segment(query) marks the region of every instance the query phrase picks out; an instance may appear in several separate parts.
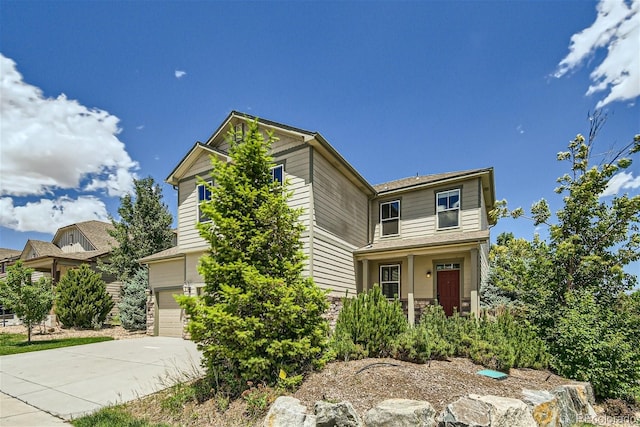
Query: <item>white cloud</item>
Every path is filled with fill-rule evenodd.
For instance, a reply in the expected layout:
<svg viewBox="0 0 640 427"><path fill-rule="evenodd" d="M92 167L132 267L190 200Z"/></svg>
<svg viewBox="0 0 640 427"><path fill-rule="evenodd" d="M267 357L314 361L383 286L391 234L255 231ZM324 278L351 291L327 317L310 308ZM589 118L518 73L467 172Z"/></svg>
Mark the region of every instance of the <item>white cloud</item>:
<svg viewBox="0 0 640 427"><path fill-rule="evenodd" d="M617 195L623 190L640 188L640 175L634 178L632 173L620 172L612 177L609 182L606 189L602 194L601 197Z"/></svg>
<svg viewBox="0 0 640 427"><path fill-rule="evenodd" d="M132 160L119 138L118 118L102 110L88 108L62 94L55 98L45 98L40 89L23 81L14 61L0 54L0 138L0 191L1 201L0 226L23 231L54 231L60 226L90 219L106 219L105 204L98 198L105 194L111 197L119 197L132 191L138 163ZM97 192L93 195L84 194L74 199L67 196L53 200L45 200L42 196L54 199L60 194ZM15 206L14 196L24 196L28 202L23 206Z"/></svg>
<svg viewBox="0 0 640 427"><path fill-rule="evenodd" d="M640 95L640 27L640 0L600 0L597 6L597 17L591 26L572 36L568 55L560 61L555 77L562 77L567 73L581 66L585 59L593 57L595 52L606 47L607 53L603 61L591 72L590 77L592 82L585 94L590 95L602 91L608 91L607 95L597 103L596 108L600 108L612 102L632 100Z"/></svg>
<svg viewBox="0 0 640 427"><path fill-rule="evenodd" d="M27 203L23 206L14 206L13 199L6 197L0 198L0 225L19 231L33 231L54 234L58 228L74 223L93 219L98 220L107 220L108 216L105 205L101 200L92 196L82 196L75 200L64 196L55 200L45 199Z"/></svg>
<svg viewBox="0 0 640 427"><path fill-rule="evenodd" d="M117 126L119 119L105 111L86 107L62 94L56 98L44 98L41 89L24 82L13 61L0 54L0 67L2 74L0 81L1 98L0 103L0 133L2 140L0 147L0 177L0 195L14 195L19 196L42 195L57 189L79 189L82 180L92 180L94 188L107 188L109 196L120 196L131 190L138 163L132 160L126 151L124 144L116 137L120 130Z"/></svg>
<svg viewBox="0 0 640 427"><path fill-rule="evenodd" d="M183 77L187 74L186 71L180 70L175 70L175 74L174 72L176 78L179 79Z"/></svg>

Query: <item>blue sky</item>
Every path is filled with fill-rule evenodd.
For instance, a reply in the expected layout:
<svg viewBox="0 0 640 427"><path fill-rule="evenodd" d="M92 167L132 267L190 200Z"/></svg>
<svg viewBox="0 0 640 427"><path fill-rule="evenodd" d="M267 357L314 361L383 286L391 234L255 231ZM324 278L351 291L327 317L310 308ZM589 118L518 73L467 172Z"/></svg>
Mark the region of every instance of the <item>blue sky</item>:
<svg viewBox="0 0 640 427"><path fill-rule="evenodd" d="M116 215L120 196L130 188L132 178L150 176L161 183L196 140L205 141L232 109L320 133L373 185L408 176L494 166L497 197L526 208L544 196L555 211L559 206L555 179L569 169L554 158L577 133L588 133L590 112L602 107L609 117L597 141L602 152L629 142L640 129L640 0L594 1L377 1L337 2L97 1L1 1L0 16L1 89L0 214L0 247L22 249L28 238L50 240L57 227L88 219L106 219L108 214ZM612 192L640 194L640 158L636 160ZM502 220L492 231L493 239L504 230L529 239L536 231L530 221ZM176 191L164 184L164 200L175 217ZM637 263L630 272L640 275Z"/></svg>

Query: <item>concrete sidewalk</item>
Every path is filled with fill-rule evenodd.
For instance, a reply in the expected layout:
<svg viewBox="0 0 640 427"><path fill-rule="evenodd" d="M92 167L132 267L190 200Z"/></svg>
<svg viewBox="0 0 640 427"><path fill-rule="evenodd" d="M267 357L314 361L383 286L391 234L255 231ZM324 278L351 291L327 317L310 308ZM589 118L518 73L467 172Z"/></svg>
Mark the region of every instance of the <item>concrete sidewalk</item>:
<svg viewBox="0 0 640 427"><path fill-rule="evenodd" d="M0 426L54 425L55 417L68 420L93 412L102 407L125 402L156 392L178 382L201 374L200 355L193 342L177 338L146 337L135 339L120 340L35 352L0 357L0 391L27 404L22 405L3 396L0 417ZM37 417L49 415L49 425L38 422ZM32 419L32 424L17 424L22 418ZM45 413L34 414L33 408L37 408Z"/></svg>

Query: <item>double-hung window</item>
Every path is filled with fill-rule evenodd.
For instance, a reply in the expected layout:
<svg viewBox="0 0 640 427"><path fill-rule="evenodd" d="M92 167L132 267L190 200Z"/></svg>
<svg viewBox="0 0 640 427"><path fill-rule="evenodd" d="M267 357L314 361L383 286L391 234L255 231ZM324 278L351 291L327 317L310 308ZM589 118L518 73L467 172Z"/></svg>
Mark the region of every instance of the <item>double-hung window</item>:
<svg viewBox="0 0 640 427"><path fill-rule="evenodd" d="M276 181L279 182L281 186L284 182L284 166L285 165L281 164L275 166L271 168L271 173L273 181Z"/></svg>
<svg viewBox="0 0 640 427"><path fill-rule="evenodd" d="M204 214L201 207L203 202L211 200L211 192L207 185L202 184L198 184L197 188L198 198L198 222L207 222L212 220ZM210 180L208 183L209 186L213 184Z"/></svg>
<svg viewBox="0 0 640 427"><path fill-rule="evenodd" d="M392 299L397 299L400 295L400 265L397 264L393 265L380 265L380 284L383 295L387 298Z"/></svg>
<svg viewBox="0 0 640 427"><path fill-rule="evenodd" d="M459 227L460 200L460 189L451 190L437 193L436 197L438 222L438 228L441 229Z"/></svg>
<svg viewBox="0 0 640 427"><path fill-rule="evenodd" d="M381 236L388 236L399 235L400 204L399 200L394 201L386 202L380 204L381 233Z"/></svg>

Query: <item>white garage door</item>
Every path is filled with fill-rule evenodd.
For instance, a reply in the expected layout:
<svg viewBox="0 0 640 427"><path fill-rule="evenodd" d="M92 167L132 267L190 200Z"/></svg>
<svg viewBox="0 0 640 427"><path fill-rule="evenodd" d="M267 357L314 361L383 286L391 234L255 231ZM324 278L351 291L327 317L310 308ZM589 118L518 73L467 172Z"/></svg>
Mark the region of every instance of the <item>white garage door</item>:
<svg viewBox="0 0 640 427"><path fill-rule="evenodd" d="M181 308L175 300L173 296L177 294L182 294L182 288L168 290L158 291L157 295L158 313L157 319L158 323L158 336L175 337L182 337L183 327L181 316Z"/></svg>

